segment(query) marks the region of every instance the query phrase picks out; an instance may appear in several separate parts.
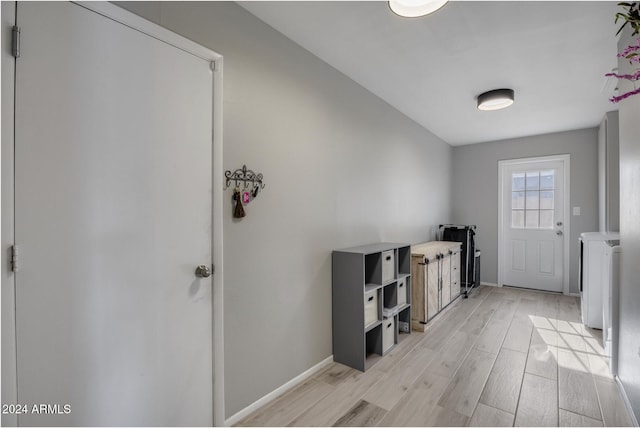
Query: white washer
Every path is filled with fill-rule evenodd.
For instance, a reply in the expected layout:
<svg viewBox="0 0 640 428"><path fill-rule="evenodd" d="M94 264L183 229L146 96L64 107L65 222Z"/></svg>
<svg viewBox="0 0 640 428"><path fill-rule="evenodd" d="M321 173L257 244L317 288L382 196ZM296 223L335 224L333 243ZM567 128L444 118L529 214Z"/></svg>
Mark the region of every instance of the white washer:
<svg viewBox="0 0 640 428"><path fill-rule="evenodd" d="M620 239L619 233L608 233L591 232L581 234L579 240L580 246L579 269L579 285L581 298L582 318L583 324L591 328L603 329L603 289L605 282L603 277L605 269L608 265L608 261L605 257L605 251L607 247L606 241Z"/></svg>

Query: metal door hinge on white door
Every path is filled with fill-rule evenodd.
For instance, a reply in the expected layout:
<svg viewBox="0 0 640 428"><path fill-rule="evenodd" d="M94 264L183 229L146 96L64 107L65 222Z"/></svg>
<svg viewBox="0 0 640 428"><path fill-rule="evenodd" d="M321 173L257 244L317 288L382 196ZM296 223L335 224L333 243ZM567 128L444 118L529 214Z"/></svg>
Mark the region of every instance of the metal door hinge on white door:
<svg viewBox="0 0 640 428"><path fill-rule="evenodd" d="M13 26L12 31L12 54L15 58L19 58L20 56L20 37L21 31L20 27L16 26Z"/></svg>
<svg viewBox="0 0 640 428"><path fill-rule="evenodd" d="M10 263L11 271L16 273L19 269L18 260L18 245L14 245L10 247Z"/></svg>

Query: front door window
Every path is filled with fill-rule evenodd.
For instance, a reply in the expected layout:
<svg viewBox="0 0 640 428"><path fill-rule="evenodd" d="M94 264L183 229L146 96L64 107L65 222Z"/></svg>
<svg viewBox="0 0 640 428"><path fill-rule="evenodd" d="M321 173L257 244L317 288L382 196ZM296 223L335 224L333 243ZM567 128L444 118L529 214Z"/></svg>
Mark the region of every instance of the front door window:
<svg viewBox="0 0 640 428"><path fill-rule="evenodd" d="M511 227L515 229L552 229L554 216L555 178L554 170L529 170L523 171L513 172L511 178Z"/></svg>

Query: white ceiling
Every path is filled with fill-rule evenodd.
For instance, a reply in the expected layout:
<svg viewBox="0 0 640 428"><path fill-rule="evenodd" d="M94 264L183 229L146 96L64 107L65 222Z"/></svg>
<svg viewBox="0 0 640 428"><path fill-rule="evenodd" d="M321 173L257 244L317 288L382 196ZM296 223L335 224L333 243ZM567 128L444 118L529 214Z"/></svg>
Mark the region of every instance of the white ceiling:
<svg viewBox="0 0 640 428"><path fill-rule="evenodd" d="M617 64L614 16L617 8L615 1L597 2L454 1L430 16L407 19L393 15L385 1L281 1L238 2L242 7L354 80L450 144L460 145L597 126L605 112L617 108L607 100L613 94L615 83L603 76ZM490 112L477 110L475 97L481 92L499 88L514 88L515 104L507 109Z"/></svg>

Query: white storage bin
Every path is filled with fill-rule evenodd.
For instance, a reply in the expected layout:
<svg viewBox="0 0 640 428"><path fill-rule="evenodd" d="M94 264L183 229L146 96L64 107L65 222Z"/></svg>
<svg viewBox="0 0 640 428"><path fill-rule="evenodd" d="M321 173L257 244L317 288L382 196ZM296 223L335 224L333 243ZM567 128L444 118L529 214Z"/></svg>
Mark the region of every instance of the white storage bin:
<svg viewBox="0 0 640 428"><path fill-rule="evenodd" d="M391 317L383 320L382 327L382 337L383 353L390 349L394 345L395 341L395 329L396 331L395 322L395 317Z"/></svg>
<svg viewBox="0 0 640 428"><path fill-rule="evenodd" d="M364 323L366 327L379 320L378 313L378 296L377 289L369 292L365 293L364 302Z"/></svg>
<svg viewBox="0 0 640 428"><path fill-rule="evenodd" d="M390 318L396 315L397 313L397 307L389 308L383 307L382 316L383 314L383 319Z"/></svg>
<svg viewBox="0 0 640 428"><path fill-rule="evenodd" d="M406 278L402 278L397 280L397 303L398 307L404 306L407 302L407 287Z"/></svg>
<svg viewBox="0 0 640 428"><path fill-rule="evenodd" d="M382 252L382 283L384 284L391 281L395 278L395 263L394 250L390 250Z"/></svg>

